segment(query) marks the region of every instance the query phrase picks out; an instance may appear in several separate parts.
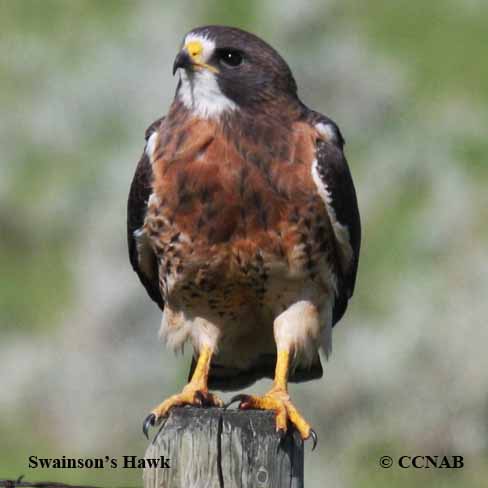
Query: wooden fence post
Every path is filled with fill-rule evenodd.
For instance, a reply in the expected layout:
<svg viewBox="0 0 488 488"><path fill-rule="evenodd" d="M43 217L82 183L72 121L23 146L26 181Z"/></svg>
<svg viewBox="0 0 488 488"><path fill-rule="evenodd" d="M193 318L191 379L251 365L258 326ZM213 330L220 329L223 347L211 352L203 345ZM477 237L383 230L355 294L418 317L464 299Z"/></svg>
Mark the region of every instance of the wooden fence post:
<svg viewBox="0 0 488 488"><path fill-rule="evenodd" d="M161 427L144 455L146 459L158 459L158 467L146 467L143 475L145 488L304 488L304 458L303 443L297 434L288 433L281 441L275 430L275 421L273 412L253 410L242 411L217 408L206 408L185 407L173 409L169 417Z"/></svg>

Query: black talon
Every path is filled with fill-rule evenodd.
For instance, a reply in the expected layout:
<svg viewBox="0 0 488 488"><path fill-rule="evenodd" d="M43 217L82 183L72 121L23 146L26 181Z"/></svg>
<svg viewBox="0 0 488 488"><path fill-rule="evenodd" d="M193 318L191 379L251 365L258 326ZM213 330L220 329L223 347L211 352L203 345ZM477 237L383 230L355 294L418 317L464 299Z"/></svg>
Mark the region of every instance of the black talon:
<svg viewBox="0 0 488 488"><path fill-rule="evenodd" d="M234 403L238 401L242 403L243 401L248 400L249 396L244 394L238 394L231 398L231 400L227 403L225 404L223 408L226 409Z"/></svg>
<svg viewBox="0 0 488 488"><path fill-rule="evenodd" d="M280 441L280 443L283 442L286 436L286 431L283 429L278 429L277 431Z"/></svg>
<svg viewBox="0 0 488 488"><path fill-rule="evenodd" d="M211 397L206 395L202 395L203 400L202 401L202 405L205 407L210 407L214 406L213 402L211 401Z"/></svg>
<svg viewBox="0 0 488 488"><path fill-rule="evenodd" d="M154 413L150 413L146 418L143 423L143 427L142 429L143 433L149 441L148 432L148 431L150 427L155 425L156 420L156 416Z"/></svg>
<svg viewBox="0 0 488 488"><path fill-rule="evenodd" d="M205 405L206 401L206 400L202 392L200 391L196 391L194 395L194 400L197 405L200 406L200 407Z"/></svg>
<svg viewBox="0 0 488 488"><path fill-rule="evenodd" d="M318 437L316 433L313 429L312 430L311 428L309 437L311 437L313 441L312 450L313 452L315 449L318 441Z"/></svg>

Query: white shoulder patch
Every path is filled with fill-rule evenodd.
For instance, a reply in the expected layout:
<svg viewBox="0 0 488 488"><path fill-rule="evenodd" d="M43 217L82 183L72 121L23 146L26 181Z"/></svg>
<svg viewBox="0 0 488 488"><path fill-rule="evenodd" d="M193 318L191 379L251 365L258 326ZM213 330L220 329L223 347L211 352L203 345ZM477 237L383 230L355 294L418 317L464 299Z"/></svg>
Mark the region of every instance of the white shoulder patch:
<svg viewBox="0 0 488 488"><path fill-rule="evenodd" d="M314 125L316 129L323 138L327 141L337 142L338 139L336 130L335 129L331 124L327 124L322 122L320 122Z"/></svg>
<svg viewBox="0 0 488 488"><path fill-rule="evenodd" d="M347 269L351 263L353 258L353 250L350 241L350 236L349 229L344 225L340 223L337 219L336 213L332 204L332 198L328 189L327 185L319 175L317 158L312 163L312 177L317 188L319 194L325 204L334 232L335 237L339 245L341 256L342 265Z"/></svg>
<svg viewBox="0 0 488 488"><path fill-rule="evenodd" d="M159 134L159 131L154 131L148 139L146 145L145 151L147 156L148 156L150 163L153 164L154 160L153 158L156 145Z"/></svg>

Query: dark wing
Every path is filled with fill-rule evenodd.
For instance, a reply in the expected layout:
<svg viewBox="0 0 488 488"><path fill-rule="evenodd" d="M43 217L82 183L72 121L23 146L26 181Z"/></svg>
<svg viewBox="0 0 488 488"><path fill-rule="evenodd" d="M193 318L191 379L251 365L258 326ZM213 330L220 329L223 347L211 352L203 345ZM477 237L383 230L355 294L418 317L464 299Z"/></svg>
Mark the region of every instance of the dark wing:
<svg viewBox="0 0 488 488"><path fill-rule="evenodd" d="M339 266L338 295L335 302L333 313L333 324L337 323L342 317L347 307L347 304L353 293L355 285L360 250L361 232L361 226L356 193L349 167L343 152L344 140L337 125L331 119L313 112L313 124L322 124L329 137L318 139L316 144L317 172L325 187L330 197L329 206L333 211L336 222L345 229L352 253L347 261L341 258L340 242L336 239L336 244Z"/></svg>
<svg viewBox="0 0 488 488"><path fill-rule="evenodd" d="M128 198L127 215L127 233L129 256L132 267L136 272L152 300L156 302L162 310L164 307L164 302L160 291L159 284L158 269L156 257L151 248L147 236L140 231L143 226L147 208L147 203L152 190L152 167L145 150L144 150L136 169L131 185ZM163 117L154 122L146 131L145 139L148 140L152 133L159 129Z"/></svg>

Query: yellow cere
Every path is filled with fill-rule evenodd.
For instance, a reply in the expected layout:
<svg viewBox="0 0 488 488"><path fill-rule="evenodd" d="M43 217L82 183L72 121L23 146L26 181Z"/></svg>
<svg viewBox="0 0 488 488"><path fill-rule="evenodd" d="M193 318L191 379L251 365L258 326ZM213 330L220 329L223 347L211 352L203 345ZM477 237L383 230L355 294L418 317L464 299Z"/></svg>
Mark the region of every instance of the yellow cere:
<svg viewBox="0 0 488 488"><path fill-rule="evenodd" d="M200 41L194 40L186 43L185 48L188 53L192 59L194 65L203 68L205 68L212 72L217 73L220 71L213 66L202 62L201 56L203 51L203 46Z"/></svg>
<svg viewBox="0 0 488 488"><path fill-rule="evenodd" d="M198 41L190 41L185 46L187 51L192 58L195 58L202 54L203 48L202 44ZM196 59L197 63L199 60Z"/></svg>

